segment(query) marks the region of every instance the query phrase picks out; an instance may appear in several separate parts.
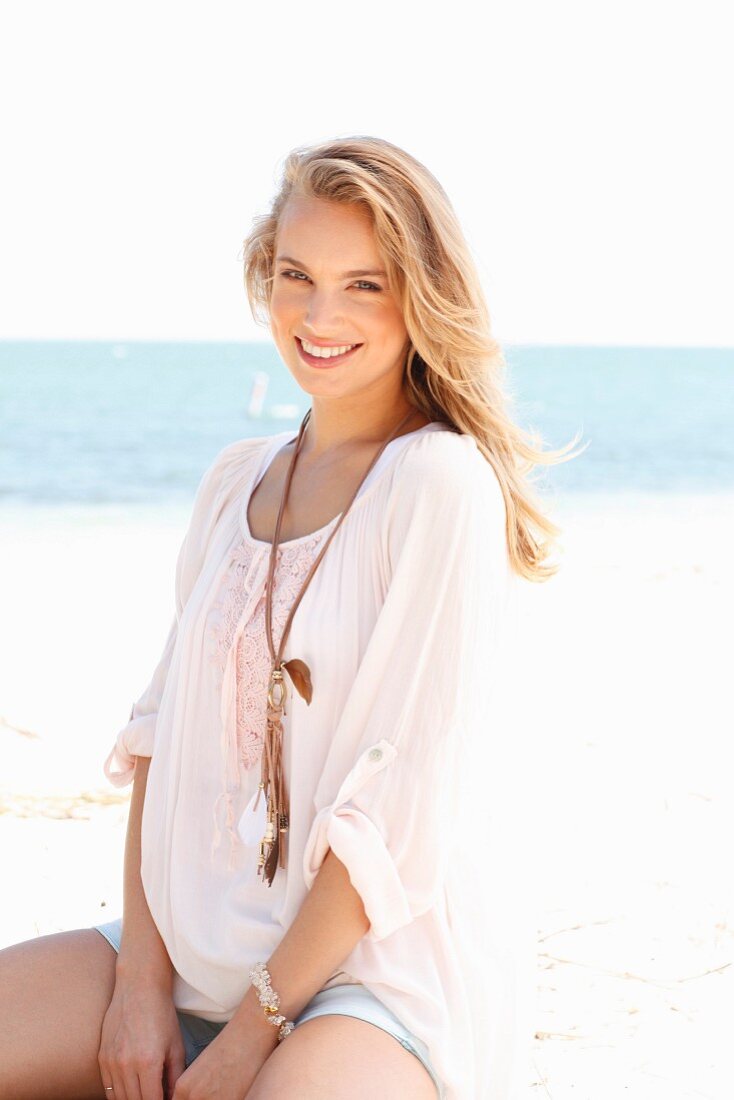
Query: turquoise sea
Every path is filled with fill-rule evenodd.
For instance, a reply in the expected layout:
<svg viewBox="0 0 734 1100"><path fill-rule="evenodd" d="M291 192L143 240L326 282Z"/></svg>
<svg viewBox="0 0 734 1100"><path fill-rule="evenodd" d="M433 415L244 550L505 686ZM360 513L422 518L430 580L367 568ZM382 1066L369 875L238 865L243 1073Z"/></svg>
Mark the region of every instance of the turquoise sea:
<svg viewBox="0 0 734 1100"><path fill-rule="evenodd" d="M236 438L297 428L309 402L269 343L70 342L0 342L0 509L66 508L160 509L188 507L201 474L219 449ZM560 446L579 432L588 447L579 459L543 471L540 484L558 494L712 493L734 489L734 349L562 346L505 347L508 385L515 398L517 420L541 432L547 446Z"/></svg>

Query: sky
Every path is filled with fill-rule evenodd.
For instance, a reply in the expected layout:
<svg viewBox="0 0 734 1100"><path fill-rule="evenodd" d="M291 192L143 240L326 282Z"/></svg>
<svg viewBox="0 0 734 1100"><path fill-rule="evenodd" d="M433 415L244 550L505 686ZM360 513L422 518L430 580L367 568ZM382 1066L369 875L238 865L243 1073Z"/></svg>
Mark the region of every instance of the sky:
<svg viewBox="0 0 734 1100"><path fill-rule="evenodd" d="M411 152L431 170L449 194L477 262L497 339L506 344L610 344L734 346L731 106L734 92L725 2L654 0L430 3L263 2L136 0L16 0L3 6L0 18L0 135L4 164L0 179L0 339L76 339L269 340L268 329L254 324L242 284L240 248L254 216L265 212L286 153L295 147L350 134L382 136Z"/></svg>

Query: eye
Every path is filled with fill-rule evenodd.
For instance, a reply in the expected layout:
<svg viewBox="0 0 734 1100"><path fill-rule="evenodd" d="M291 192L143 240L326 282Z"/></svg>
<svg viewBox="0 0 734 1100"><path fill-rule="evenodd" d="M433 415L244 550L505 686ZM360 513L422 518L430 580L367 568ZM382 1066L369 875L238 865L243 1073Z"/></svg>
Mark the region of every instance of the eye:
<svg viewBox="0 0 734 1100"><path fill-rule="evenodd" d="M307 280L308 276L301 272L293 270L285 270L280 272L281 276L292 281L300 281ZM383 289L378 285L365 280L358 280L353 286L365 289L370 292L379 292Z"/></svg>
<svg viewBox="0 0 734 1100"><path fill-rule="evenodd" d="M382 289L377 285L360 279L356 285L360 285L367 288L369 290L378 292Z"/></svg>

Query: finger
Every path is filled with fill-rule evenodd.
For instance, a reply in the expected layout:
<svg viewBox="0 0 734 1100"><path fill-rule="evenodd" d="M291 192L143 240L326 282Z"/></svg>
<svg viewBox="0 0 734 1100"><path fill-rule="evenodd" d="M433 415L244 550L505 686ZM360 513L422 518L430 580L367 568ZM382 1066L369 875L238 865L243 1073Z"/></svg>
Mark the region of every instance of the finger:
<svg viewBox="0 0 734 1100"><path fill-rule="evenodd" d="M115 1066L111 1070L111 1082L113 1087L113 1091L106 1091L105 1096L114 1100L128 1100L124 1079L120 1071Z"/></svg>
<svg viewBox="0 0 734 1100"><path fill-rule="evenodd" d="M113 1086L112 1073L106 1060L98 1059L98 1063L100 1078L102 1085L104 1097L108 1100L115 1100L114 1091L109 1091L109 1087Z"/></svg>
<svg viewBox="0 0 734 1100"><path fill-rule="evenodd" d="M125 1078L126 1100L142 1100L142 1095L139 1080L139 1074L137 1068L131 1068L126 1071Z"/></svg>
<svg viewBox="0 0 734 1100"><path fill-rule="evenodd" d="M164 1070L168 1096L169 1100L173 1097L175 1087L176 1083L185 1071L186 1067L185 1050L182 1040L173 1046L169 1053Z"/></svg>
<svg viewBox="0 0 734 1100"><path fill-rule="evenodd" d="M107 1100L120 1100L115 1094L114 1085L114 1064L110 1058L100 1053L98 1056L98 1067L104 1095Z"/></svg>
<svg viewBox="0 0 734 1100"><path fill-rule="evenodd" d="M139 1077L140 1093L143 1100L164 1100L163 1085L163 1067L159 1065L158 1067L148 1067L139 1073Z"/></svg>
<svg viewBox="0 0 734 1100"><path fill-rule="evenodd" d="M118 1100L116 1091L114 1089L112 1073L106 1068L101 1073L101 1077L103 1088L103 1094L106 1100Z"/></svg>

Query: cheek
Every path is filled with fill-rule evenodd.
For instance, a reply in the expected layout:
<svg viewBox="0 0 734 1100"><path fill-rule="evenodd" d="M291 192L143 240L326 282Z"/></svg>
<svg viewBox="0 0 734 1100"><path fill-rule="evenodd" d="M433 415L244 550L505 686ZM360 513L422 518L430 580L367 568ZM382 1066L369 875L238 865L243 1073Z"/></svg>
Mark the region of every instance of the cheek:
<svg viewBox="0 0 734 1100"><path fill-rule="evenodd" d="M396 308L392 308L384 313L381 319L381 326L385 342L398 344L402 344L407 336L407 332L402 314L400 310Z"/></svg>
<svg viewBox="0 0 734 1100"><path fill-rule="evenodd" d="M271 334L282 344L287 338L287 334L297 323L298 318L297 305L289 294L276 291L271 297L269 306Z"/></svg>
<svg viewBox="0 0 734 1100"><path fill-rule="evenodd" d="M283 334L286 333L293 323L289 317L281 294L274 293L269 300L269 326L271 335L280 349L283 350Z"/></svg>
<svg viewBox="0 0 734 1100"><path fill-rule="evenodd" d="M282 288L277 284L275 284L271 293L269 305L270 311L273 316L281 316L288 312L288 308L290 296L283 292Z"/></svg>

